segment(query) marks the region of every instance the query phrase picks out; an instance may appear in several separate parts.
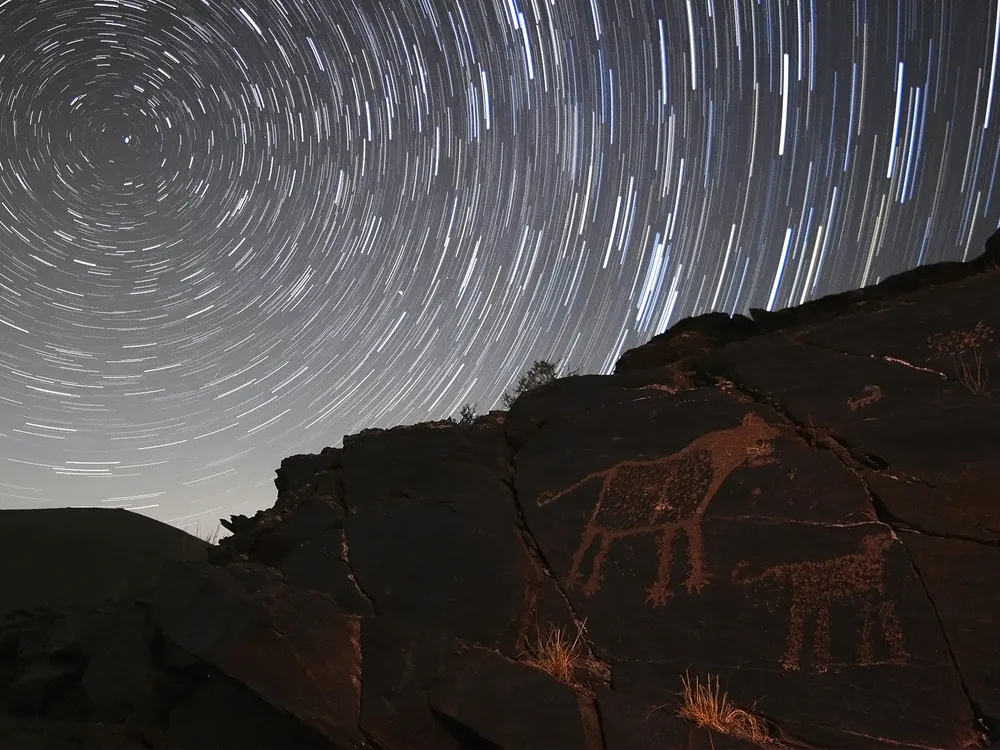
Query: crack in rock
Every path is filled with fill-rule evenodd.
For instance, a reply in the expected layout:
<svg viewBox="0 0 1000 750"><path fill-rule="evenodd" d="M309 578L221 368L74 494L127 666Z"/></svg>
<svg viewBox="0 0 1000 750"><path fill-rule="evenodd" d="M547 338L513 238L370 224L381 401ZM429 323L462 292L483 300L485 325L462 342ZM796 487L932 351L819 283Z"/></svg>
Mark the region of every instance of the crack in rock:
<svg viewBox="0 0 1000 750"><path fill-rule="evenodd" d="M869 453L849 446L845 441L822 429L823 441L815 440L816 427L808 428L792 416L791 412L774 398L726 378L726 382L755 403L771 408L796 429L796 433L817 449L829 450L850 471L856 475L866 491L876 519L887 527L894 538L899 540L912 569L920 584L937 621L940 634L948 650L954 672L977 723L986 726L983 712L971 695L960 670L957 659L947 635L943 620L931 595L909 551L896 534L896 528L880 511L884 510L884 505L865 479L863 471L855 464L870 465L881 470L890 469L888 462ZM710 373L704 372L710 377L717 377ZM860 462L859 456L865 460Z"/></svg>
<svg viewBox="0 0 1000 750"><path fill-rule="evenodd" d="M554 571L530 530L523 511L523 506L515 489L513 476L514 470L512 464L508 466L509 478L503 479L504 483L509 486L519 520L519 531L531 556L536 560L545 575L550 578L564 602L576 628L578 633L585 633L584 621L578 614L573 606ZM610 686L610 666L605 662L597 657L596 649L586 636L582 635L580 639L587 651L586 658L591 661L593 665L601 668L596 675L605 686ZM605 669L608 676L604 674Z"/></svg>
<svg viewBox="0 0 1000 750"><path fill-rule="evenodd" d="M353 570L349 557L348 543L345 530L341 543L338 557L347 567L347 573L348 577L360 595L362 595L371 606L374 617L380 616L374 602L361 585L357 579Z"/></svg>
<svg viewBox="0 0 1000 750"><path fill-rule="evenodd" d="M936 603L931 595L920 571L905 544L903 544L913 572L920 584L927 600L930 605L939 626L942 638L948 650L957 679L972 711L976 723L985 728L987 724L984 713L979 705L972 696L967 686L957 662L957 658L947 634L945 626ZM993 741L996 737L986 736L987 741ZM974 728L974 731L983 732ZM987 735L992 734L985 731Z"/></svg>
<svg viewBox="0 0 1000 750"><path fill-rule="evenodd" d="M945 373L928 368L912 364L896 357L871 355L874 358L880 358L885 361L890 363L897 364L916 370L933 374L946 381L951 380Z"/></svg>

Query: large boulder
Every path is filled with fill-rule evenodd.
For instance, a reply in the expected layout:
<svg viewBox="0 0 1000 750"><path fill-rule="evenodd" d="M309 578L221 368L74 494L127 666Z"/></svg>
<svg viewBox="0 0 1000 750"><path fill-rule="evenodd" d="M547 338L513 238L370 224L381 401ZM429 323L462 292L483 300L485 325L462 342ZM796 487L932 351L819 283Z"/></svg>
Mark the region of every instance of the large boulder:
<svg viewBox="0 0 1000 750"><path fill-rule="evenodd" d="M123 509L83 508L0 511L0 615L11 611L44 608L60 611L70 607L92 607L109 598L124 595L152 580L169 561L203 561L207 559L209 544L175 527Z"/></svg>

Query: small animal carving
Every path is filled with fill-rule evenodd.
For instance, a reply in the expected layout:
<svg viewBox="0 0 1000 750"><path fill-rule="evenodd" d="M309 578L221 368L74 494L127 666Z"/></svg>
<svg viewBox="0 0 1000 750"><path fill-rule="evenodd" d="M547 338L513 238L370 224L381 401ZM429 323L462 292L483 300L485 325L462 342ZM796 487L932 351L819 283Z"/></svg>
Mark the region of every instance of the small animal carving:
<svg viewBox="0 0 1000 750"><path fill-rule="evenodd" d="M807 619L811 614L815 619L813 642L814 667L819 674L825 672L831 663L830 640L830 607L835 603L857 597L862 600L863 623L857 657L860 665L875 664L872 649L872 624L876 612L891 654L889 664L903 664L908 660L899 623L892 601L885 595L884 576L884 553L895 541L890 534L876 534L863 538L859 551L823 561L800 561L776 565L755 576L745 574L746 562L738 563L731 575L735 584L758 586L765 581L788 585L792 591L788 632L782 667L790 671L799 670Z"/></svg>
<svg viewBox="0 0 1000 750"><path fill-rule="evenodd" d="M882 397L882 390L880 386L876 385L866 385L864 388L864 396L854 399L848 399L848 405L851 411L855 411L868 406L879 401Z"/></svg>

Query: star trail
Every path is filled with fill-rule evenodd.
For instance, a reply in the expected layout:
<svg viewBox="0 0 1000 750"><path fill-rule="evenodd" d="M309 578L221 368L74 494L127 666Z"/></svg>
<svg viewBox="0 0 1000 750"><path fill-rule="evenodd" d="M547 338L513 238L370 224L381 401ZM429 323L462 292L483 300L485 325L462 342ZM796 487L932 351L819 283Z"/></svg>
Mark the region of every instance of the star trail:
<svg viewBox="0 0 1000 750"><path fill-rule="evenodd" d="M713 310L774 309L865 284L919 264L974 257L1000 218L996 181L1000 146L997 3L870 0L0 0L0 507L124 506L183 527L212 528L218 517L271 506L274 470L285 456L339 444L344 434L454 415L466 401L486 412L534 358L558 359L586 373L609 373L617 357L683 317Z"/></svg>

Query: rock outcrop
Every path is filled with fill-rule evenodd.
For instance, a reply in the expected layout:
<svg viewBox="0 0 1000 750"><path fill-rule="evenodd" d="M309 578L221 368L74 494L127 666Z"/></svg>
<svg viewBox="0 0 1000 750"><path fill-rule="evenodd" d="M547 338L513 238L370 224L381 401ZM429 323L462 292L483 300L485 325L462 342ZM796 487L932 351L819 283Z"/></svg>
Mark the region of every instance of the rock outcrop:
<svg viewBox="0 0 1000 750"><path fill-rule="evenodd" d="M508 412L490 412L465 428L449 421L363 432L317 454L287 458L277 472L278 501L269 509L222 522L234 534L213 547L122 511L7 511L0 514L0 748L298 749L302 748L633 750L660 748L963 748L1000 746L1000 388L989 372L1000 374L1000 234L977 261L917 268L872 287L773 313L692 317L621 357L614 375L563 378L521 396ZM740 711L713 723L688 697L711 683Z"/></svg>

